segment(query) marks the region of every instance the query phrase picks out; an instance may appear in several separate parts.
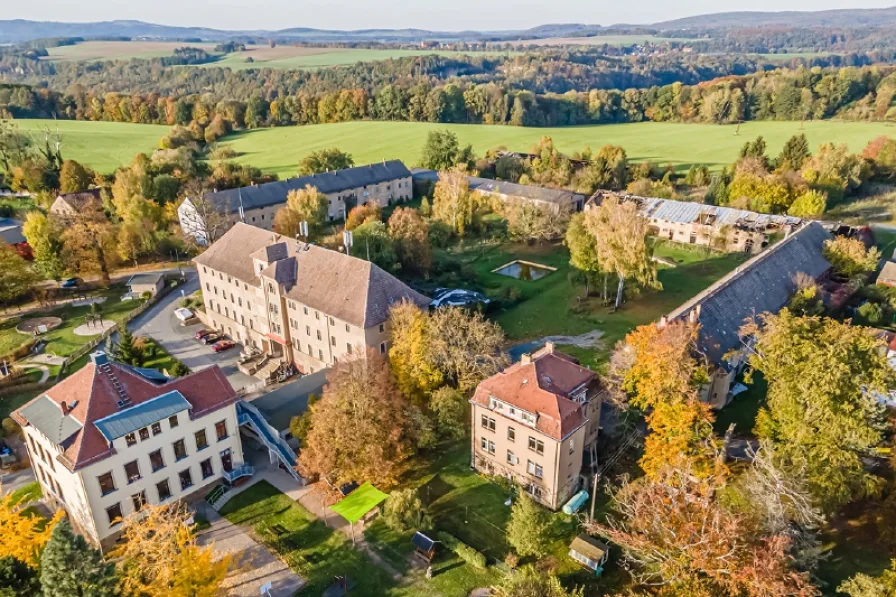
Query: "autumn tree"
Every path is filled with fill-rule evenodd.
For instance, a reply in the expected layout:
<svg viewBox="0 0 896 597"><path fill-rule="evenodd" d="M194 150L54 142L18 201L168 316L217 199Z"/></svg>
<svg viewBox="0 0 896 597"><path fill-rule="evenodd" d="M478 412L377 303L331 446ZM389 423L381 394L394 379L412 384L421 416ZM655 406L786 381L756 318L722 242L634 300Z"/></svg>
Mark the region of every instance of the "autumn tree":
<svg viewBox="0 0 896 597"><path fill-rule="evenodd" d="M471 312L455 307L439 308L428 315L428 331L430 347L429 357L433 366L442 374L444 379L463 392L471 391L484 379L496 373L507 364L507 358L502 349L504 342L504 334L500 327L487 319L479 312Z"/></svg>
<svg viewBox="0 0 896 597"><path fill-rule="evenodd" d="M55 526L48 542L41 555L40 570L40 581L43 589L41 594L47 597L112 597L119 594L118 580L114 564L105 562L100 552L87 544L83 537L74 533L68 520L64 519Z"/></svg>
<svg viewBox="0 0 896 597"><path fill-rule="evenodd" d="M300 160L297 173L300 177L313 174L350 168L354 165L354 161L351 155L340 150L334 147L313 152Z"/></svg>
<svg viewBox="0 0 896 597"><path fill-rule="evenodd" d="M433 130L428 133L421 157L421 167L434 170L448 170L457 166L468 167L475 160L471 144L461 148L456 134L448 130L442 131Z"/></svg>
<svg viewBox="0 0 896 597"><path fill-rule="evenodd" d="M28 262L24 260L12 246L0 242L0 305L6 305L30 291L36 283L37 279Z"/></svg>
<svg viewBox="0 0 896 597"><path fill-rule="evenodd" d="M551 539L551 520L550 513L538 504L525 492L521 492L512 507L510 519L507 525L507 540L509 545L513 547L517 554L522 557L533 556L540 558L547 554Z"/></svg>
<svg viewBox="0 0 896 597"><path fill-rule="evenodd" d="M448 386L444 386L432 392L429 401L429 408L435 416L438 432L444 436L453 439L462 439L466 433L469 422L468 405L468 399L459 391Z"/></svg>
<svg viewBox="0 0 896 597"><path fill-rule="evenodd" d="M100 273L103 283L107 285L111 282L110 271L115 262L115 250L116 230L107 218L98 201L91 199L70 222L63 234L63 256L69 270L84 273Z"/></svg>
<svg viewBox="0 0 896 597"><path fill-rule="evenodd" d="M691 595L699 597L816 597L821 593L813 586L807 573L794 570L789 552L790 541L786 536L765 534L751 524L748 518L730 508L721 497L722 482L719 478L699 479L688 469L666 467L660 475L631 482L625 481L613 494L612 511L605 522L594 522L589 525L589 532L606 538L622 548L625 566L638 584L669 588L669 595Z"/></svg>
<svg viewBox="0 0 896 597"><path fill-rule="evenodd" d="M59 510L50 521L26 511L24 507L17 502L12 492L10 492L0 496L0 557L11 556L34 568L38 567L41 553L49 540L53 529L65 513Z"/></svg>
<svg viewBox="0 0 896 597"><path fill-rule="evenodd" d="M32 249L36 269L47 279L58 280L62 278L65 272L65 266L63 258L62 227L58 222L37 210L28 212L23 227L23 233Z"/></svg>
<svg viewBox="0 0 896 597"><path fill-rule="evenodd" d="M755 337L756 343L749 360L751 366L763 374L769 385L767 403L757 416L756 433L767 441L784 470L798 472L805 479L816 506L827 514L856 498L877 493L883 481L865 469L863 456L880 444L883 436L883 413L874 393L886 393L896 380L888 364L882 342L862 328L825 318L796 316L785 308L777 315L765 314L743 328L742 334Z"/></svg>
<svg viewBox="0 0 896 597"><path fill-rule="evenodd" d="M393 491L389 496L383 508L383 520L389 528L401 533L413 530L421 530L429 528L432 522L420 498L416 489L408 488L408 489Z"/></svg>
<svg viewBox="0 0 896 597"><path fill-rule="evenodd" d="M825 242L823 249L823 255L831 264L835 272L848 277L867 273L875 270L881 257L880 251L875 247L867 248L860 239L838 236Z"/></svg>
<svg viewBox="0 0 896 597"><path fill-rule="evenodd" d="M293 190L288 193L286 205L277 211L273 224L274 230L281 234L293 237L299 232L299 222L308 222L310 237L317 237L323 229L328 217L328 201L327 196L311 185L307 185L304 189Z"/></svg>
<svg viewBox="0 0 896 597"><path fill-rule="evenodd" d="M95 173L75 160L66 160L62 162L59 177L59 189L60 193L74 193L88 189L95 179Z"/></svg>
<svg viewBox="0 0 896 597"><path fill-rule="evenodd" d="M431 331L429 325L429 314L408 302L403 302L390 309L391 339L389 356L396 383L403 394L418 403L422 403L431 392L442 385L445 379L444 373L438 368L431 353Z"/></svg>
<svg viewBox="0 0 896 597"><path fill-rule="evenodd" d="M429 240L429 225L417 210L410 208L398 207L389 218L388 225L388 232L393 241L396 258L401 265L403 270L423 274L428 274L432 264L431 250Z"/></svg>
<svg viewBox="0 0 896 597"><path fill-rule="evenodd" d="M603 270L615 272L619 280L615 307L621 308L624 284L628 279L644 287L662 288L657 278L655 265L652 261L650 248L647 242L648 230L648 221L638 213L638 207L635 202L627 201L622 202L613 196L604 199L600 206L588 212L585 217L585 224L595 238L599 261Z"/></svg>
<svg viewBox="0 0 896 597"><path fill-rule="evenodd" d="M813 218L821 216L825 211L827 207L827 197L824 192L810 189L797 196L788 209L787 213L793 216L805 218Z"/></svg>
<svg viewBox="0 0 896 597"><path fill-rule="evenodd" d="M353 233L353 256L368 260L386 271L394 271L396 264L396 258L393 246L393 242L387 231L386 224L379 220L372 220L356 228Z"/></svg>
<svg viewBox="0 0 896 597"><path fill-rule="evenodd" d="M182 503L176 503L169 506L157 505L145 505L140 513L123 519L122 540L110 554L117 562L123 593L127 595L154 597L198 597L218 594L223 582L235 565L233 557L229 555L217 559L211 546L198 546L197 538L188 522L192 515Z"/></svg>
<svg viewBox="0 0 896 597"><path fill-rule="evenodd" d="M475 193L470 191L469 184L465 171L456 168L451 170L439 172L439 180L435 187L432 208L432 218L446 224L459 236L463 236L474 222L478 206L479 200Z"/></svg>
<svg viewBox="0 0 896 597"><path fill-rule="evenodd" d="M570 265L583 273L585 281L585 296L589 294L589 286L592 278L601 272L601 264L597 251L597 243L594 236L587 227L584 213L577 213L572 216L566 231L564 242L570 253ZM607 276L604 272L603 300L607 298Z"/></svg>
<svg viewBox="0 0 896 597"><path fill-rule="evenodd" d="M492 587L492 594L496 597L585 597L583 588L565 589L556 576L553 572L544 572L532 566L525 566L516 573L506 575L497 586Z"/></svg>
<svg viewBox="0 0 896 597"><path fill-rule="evenodd" d="M507 221L507 229L511 239L522 241L549 241L563 236L570 219L571 210L564 206L545 205L522 199L509 198L501 203L499 207L500 212Z"/></svg>
<svg viewBox="0 0 896 597"><path fill-rule="evenodd" d="M842 583L837 589L838 592L843 593L851 597L891 597L896 594L896 560L891 560L889 568L883 571L880 576L874 577L864 573L857 574Z"/></svg>
<svg viewBox="0 0 896 597"><path fill-rule="evenodd" d="M662 325L648 324L637 328L626 336L625 345L619 349L622 353L614 362L622 381L622 387L629 393L631 404L647 413L646 418L649 430L640 464L648 476L656 477L668 466L687 467L696 474L704 477L717 472L719 447L715 443L712 426L714 419L710 406L699 399L699 387L708 381L706 366L696 358L699 328L697 324L679 321Z"/></svg>
<svg viewBox="0 0 896 597"><path fill-rule="evenodd" d="M387 359L371 348L366 355L356 355L338 362L328 375L321 400L311 407L311 426L299 458L299 470L306 477L319 476L334 484L356 481L372 481L386 486L395 484L413 452L413 430L410 424L408 406L393 380Z"/></svg>
<svg viewBox="0 0 896 597"><path fill-rule="evenodd" d="M191 239L203 245L210 245L217 241L231 226L230 217L204 194L210 191L197 181L192 181L187 183L185 190L191 209L185 210L182 215L181 226Z"/></svg>
<svg viewBox="0 0 896 597"><path fill-rule="evenodd" d="M371 221L381 221L382 212L380 207L374 200L367 203L353 207L349 212L345 222L345 230L353 230L362 225Z"/></svg>

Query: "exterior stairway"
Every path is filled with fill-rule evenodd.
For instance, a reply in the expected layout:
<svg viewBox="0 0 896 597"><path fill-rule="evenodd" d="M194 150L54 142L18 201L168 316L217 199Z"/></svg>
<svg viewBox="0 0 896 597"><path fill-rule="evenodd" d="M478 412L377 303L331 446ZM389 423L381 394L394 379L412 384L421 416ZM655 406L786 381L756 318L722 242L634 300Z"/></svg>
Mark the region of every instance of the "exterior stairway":
<svg viewBox="0 0 896 597"><path fill-rule="evenodd" d="M267 382L272 376L282 365L281 361L274 359L273 358L252 374L258 379Z"/></svg>
<svg viewBox="0 0 896 597"><path fill-rule="evenodd" d="M297 461L297 455L287 443L267 421L257 408L242 400L236 403L238 422L240 426L247 425L271 453L277 456L288 472L297 481L303 484L303 479L295 469Z"/></svg>

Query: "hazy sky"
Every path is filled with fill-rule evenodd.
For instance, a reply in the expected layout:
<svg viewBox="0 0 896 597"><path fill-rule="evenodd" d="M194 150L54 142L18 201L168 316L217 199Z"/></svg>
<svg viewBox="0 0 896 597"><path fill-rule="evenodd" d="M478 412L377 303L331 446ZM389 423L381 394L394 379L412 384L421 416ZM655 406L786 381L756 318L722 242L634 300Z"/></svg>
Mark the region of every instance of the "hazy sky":
<svg viewBox="0 0 896 597"><path fill-rule="evenodd" d="M748 3L693 0L686 2L671 2L667 0L642 0L635 2L580 0L512 0L503 2L483 0L150 0L40 0L27 2L20 0L0 0L0 19L23 19L79 22L120 19L133 19L172 25L202 26L225 29L281 29L291 27L309 27L334 29L383 28L419 28L445 30L473 29L491 30L524 28L546 23L574 22L607 25L618 23L648 23L697 14L734 10L818 10L856 7L853 3L841 0L756 0ZM893 4L895 0L862 0L862 8L883 7Z"/></svg>

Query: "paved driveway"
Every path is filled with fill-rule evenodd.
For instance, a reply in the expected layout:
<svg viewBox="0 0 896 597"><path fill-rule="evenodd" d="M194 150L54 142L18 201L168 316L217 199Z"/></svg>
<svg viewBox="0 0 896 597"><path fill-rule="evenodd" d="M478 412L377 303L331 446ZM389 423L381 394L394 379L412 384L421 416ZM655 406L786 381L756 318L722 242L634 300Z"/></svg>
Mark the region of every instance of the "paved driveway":
<svg viewBox="0 0 896 597"><path fill-rule="evenodd" d="M258 380L239 371L237 365L237 359L242 349L239 345L223 353L216 354L207 346L193 339L195 332L202 328L201 324L182 326L179 320L175 317L174 312L183 295L188 295L199 289L198 276L195 271L190 270L186 273L187 283L164 298L158 303L130 323L129 327L135 334L151 336L164 346L166 350L194 371L203 369L216 364L220 366L235 389L239 390L248 385L256 383Z"/></svg>

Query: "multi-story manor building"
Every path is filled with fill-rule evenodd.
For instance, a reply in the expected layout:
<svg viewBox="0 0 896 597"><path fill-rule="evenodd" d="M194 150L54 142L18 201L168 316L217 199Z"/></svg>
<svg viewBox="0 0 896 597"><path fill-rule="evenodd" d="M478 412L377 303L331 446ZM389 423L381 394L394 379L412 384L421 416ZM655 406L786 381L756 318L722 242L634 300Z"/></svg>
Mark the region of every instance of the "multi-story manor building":
<svg viewBox="0 0 896 597"><path fill-rule="evenodd" d="M328 220L343 219L353 206L373 202L383 207L398 202L410 200L413 195L411 173L400 160L393 160L380 163L321 173L247 187L214 192L203 195L201 201L187 197L178 209L179 220L182 230L202 244L215 241L220 234L238 221L268 230L272 230L275 213L286 204L289 192L312 186L328 197Z"/></svg>
<svg viewBox="0 0 896 597"><path fill-rule="evenodd" d="M424 308L431 301L372 263L333 250L283 237L256 227L238 223L196 259L208 324L244 344L256 348L275 362L294 363L301 372L310 373L333 364L345 355L351 355L372 347L385 354L389 340L389 311L392 306L405 300Z"/></svg>
<svg viewBox="0 0 896 597"><path fill-rule="evenodd" d="M181 378L168 380L151 372L111 361L104 352L96 352L86 366L13 413L12 417L22 426L33 469L49 502L65 509L74 527L90 541L108 550L120 534L121 520L148 504L162 504L189 496L223 480L233 481L246 472L240 438L237 395L217 365Z"/></svg>
<svg viewBox="0 0 896 597"><path fill-rule="evenodd" d="M505 476L523 487L535 500L552 509L558 509L580 486L584 476L594 471L583 470L583 465L596 465L596 443L600 422L600 407L605 392L596 374L581 365L571 356L555 351L552 343L547 343L542 349L532 354L523 355L520 361L481 383L472 397L472 465L482 473Z"/></svg>

